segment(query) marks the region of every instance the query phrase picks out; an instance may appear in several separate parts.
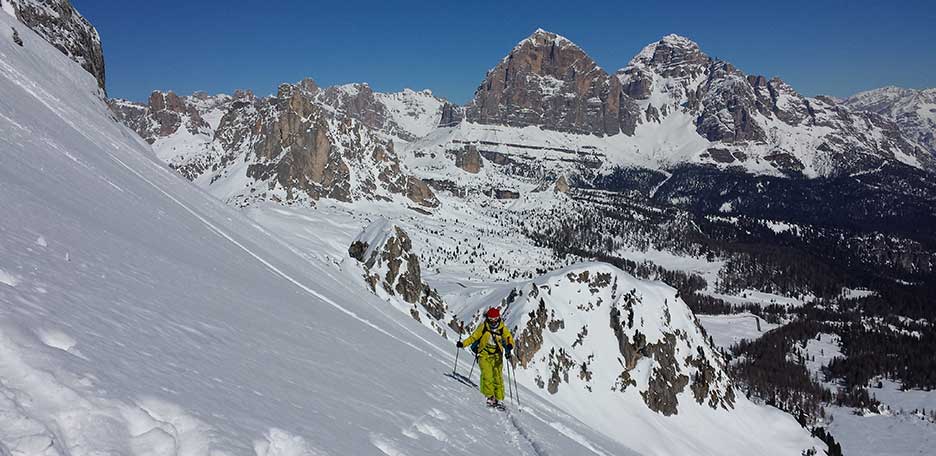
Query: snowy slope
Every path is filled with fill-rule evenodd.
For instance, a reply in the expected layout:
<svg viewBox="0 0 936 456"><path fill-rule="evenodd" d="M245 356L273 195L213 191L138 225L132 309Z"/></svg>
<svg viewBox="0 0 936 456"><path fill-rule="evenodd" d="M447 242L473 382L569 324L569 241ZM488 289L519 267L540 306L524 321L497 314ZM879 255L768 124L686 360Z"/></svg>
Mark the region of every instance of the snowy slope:
<svg viewBox="0 0 936 456"><path fill-rule="evenodd" d="M28 46L16 47L5 33L0 41L0 217L0 450L4 454L198 454L316 455L327 454L632 454L628 449L532 399L523 415L498 415L484 409L471 389L443 375L451 369L450 345L404 316L382 310L381 302L358 283L360 271L341 271L298 255L257 226L167 170L138 137L112 120L91 76L32 33L20 31ZM0 30L10 29L10 18L0 14Z"/></svg>
<svg viewBox="0 0 936 456"><path fill-rule="evenodd" d="M0 0L0 9L17 19L43 39L50 43L97 78L99 88L105 90L105 66L100 36L94 26L75 9L68 0Z"/></svg>
<svg viewBox="0 0 936 456"><path fill-rule="evenodd" d="M408 88L400 92L388 93L374 93L377 100L382 103L387 111L388 115L392 120L386 133L407 138L419 138L425 136L438 126L441 119L444 100L434 96L430 90L414 91Z"/></svg>
<svg viewBox="0 0 936 456"><path fill-rule="evenodd" d="M619 270L604 264L579 264L529 280L505 281L495 272L481 270L514 259L531 266L545 261L528 241L496 229L497 220L524 213L522 202L490 201L490 205L504 208L479 211L480 204L453 209L456 198L443 198L439 211L429 215L394 207L389 203L329 203L310 208L259 207L250 209L250 216L292 245L298 251L339 261L344 252L334 246L353 245L354 240L367 240L368 247L361 257L373 258L371 246L382 246L394 233L384 217L406 230L413 245L409 251L419 255L427 282L441 294L445 303L460 319L474 324L485 308L504 303L513 292L516 297L506 308L509 323L519 338L517 352L524 362L516 368L525 402L536 397L644 454L799 454L799 450L816 445L791 417L775 409L756 405L741 396L725 403L726 379L718 366L718 357L695 326L690 312L675 296L675 290L664 285L637 280ZM628 341L638 345L642 333L647 344L658 348L639 347L639 359L629 372L636 384L623 389L619 383L623 370L619 342L611 328L611 307L623 308L622 321L627 321L626 297L635 296L633 328L627 330ZM674 365L687 382L674 397L678 413L668 415L651 410L644 395L655 396L668 377L655 371ZM420 307L406 304L383 289L386 266L376 267L378 282L375 291L401 314L410 315L437 330ZM573 272L576 278L586 270L596 279L605 274L615 279L600 287L568 278ZM701 366L709 365L711 375L693 387ZM693 388L704 392L703 383L711 386L700 405ZM665 356L668 337L673 337L674 357ZM425 264L439 265L441 272L426 273ZM539 326L542 343L536 347L537 332L523 329ZM546 314L538 310L540 297L546 300ZM589 380L579 376L584 362ZM446 224L445 220L462 220L457 225ZM446 311L442 324L450 318ZM706 355L699 360L699 349ZM559 376L552 380L556 367Z"/></svg>

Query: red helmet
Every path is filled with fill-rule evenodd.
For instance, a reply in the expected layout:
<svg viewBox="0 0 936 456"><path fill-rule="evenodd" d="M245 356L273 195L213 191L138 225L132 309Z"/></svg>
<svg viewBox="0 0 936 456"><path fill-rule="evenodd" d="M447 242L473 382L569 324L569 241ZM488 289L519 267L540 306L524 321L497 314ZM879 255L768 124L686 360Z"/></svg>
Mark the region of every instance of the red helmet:
<svg viewBox="0 0 936 456"><path fill-rule="evenodd" d="M486 314L487 318L491 319L495 319L500 318L500 313L499 309L493 307L488 310Z"/></svg>

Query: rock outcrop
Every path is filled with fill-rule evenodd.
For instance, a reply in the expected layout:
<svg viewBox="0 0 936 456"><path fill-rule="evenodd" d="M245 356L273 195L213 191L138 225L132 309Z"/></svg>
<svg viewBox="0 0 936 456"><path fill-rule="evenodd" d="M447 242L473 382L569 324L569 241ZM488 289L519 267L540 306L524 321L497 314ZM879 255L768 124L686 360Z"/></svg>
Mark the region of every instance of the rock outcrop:
<svg viewBox="0 0 936 456"><path fill-rule="evenodd" d="M663 285L643 282L610 265L593 263L573 266L544 276L512 291L502 304L509 326L515 329L517 366L550 394L561 395L568 389L570 397L580 398L576 389L614 391L631 400L639 400L652 410L664 415L678 414L682 407L695 406L730 409L734 406L735 394L721 355L710 343L690 310L676 295L676 291ZM683 404L679 400L683 392L690 392L693 400Z"/></svg>
<svg viewBox="0 0 936 456"><path fill-rule="evenodd" d="M463 149L455 152L455 162L456 166L469 173L475 174L479 173L483 165L482 157L478 150L477 146L473 145L466 145Z"/></svg>
<svg viewBox="0 0 936 456"><path fill-rule="evenodd" d="M414 250L411 240L405 231L385 219L381 218L370 225L353 241L349 248L349 256L360 262L365 271L365 280L372 291L389 299L398 298L408 308L400 308L417 320L433 329L441 335L447 337L445 326L457 331L459 326L438 292L423 281L418 255Z"/></svg>
<svg viewBox="0 0 936 456"><path fill-rule="evenodd" d="M75 10L68 0L0 0L12 7L17 19L80 65L97 79L99 88L105 90L105 66L100 36L91 23Z"/></svg>
<svg viewBox="0 0 936 456"><path fill-rule="evenodd" d="M316 103L330 110L338 117L346 116L357 120L369 128L406 141L412 141L427 134L445 120L446 114L450 117L455 114L445 112L446 101L432 95L431 91L426 90L419 92L408 89L394 93L375 93L367 83L355 83L329 87L319 90L306 89L317 92Z"/></svg>
<svg viewBox="0 0 936 456"><path fill-rule="evenodd" d="M466 110L466 120L483 124L497 124L521 127L534 125L553 130L600 135L612 135L621 132L633 134L638 113L632 101L622 93L619 81L611 77L580 48L564 37L539 29L521 42L495 67L489 71Z"/></svg>
<svg viewBox="0 0 936 456"><path fill-rule="evenodd" d="M118 99L109 100L109 104L112 110L122 122L138 133L144 139L152 145L158 139L172 135L178 132L181 127L191 134L212 134L212 128L202 117L202 111L187 97L180 97L171 91L167 92L153 91L146 104L140 104ZM227 96L218 102L223 104Z"/></svg>

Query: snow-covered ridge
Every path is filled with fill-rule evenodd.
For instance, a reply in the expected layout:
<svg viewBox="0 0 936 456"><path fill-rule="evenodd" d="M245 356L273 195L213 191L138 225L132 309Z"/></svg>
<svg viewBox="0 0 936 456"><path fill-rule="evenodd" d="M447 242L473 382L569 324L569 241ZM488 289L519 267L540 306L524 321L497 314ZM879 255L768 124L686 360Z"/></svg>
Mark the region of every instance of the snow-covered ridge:
<svg viewBox="0 0 936 456"><path fill-rule="evenodd" d="M444 295L453 302L468 303L459 310L460 317L476 325L488 303L497 298L516 339L516 377L533 391L597 429L622 437L642 454L657 454L786 453L794 454L813 444L795 437L800 427L789 421L778 411L755 406L743 397L736 397L720 353L713 348L692 314L673 289L663 284L639 280L604 263L581 263L508 287L481 293L478 287L454 288ZM683 425L695 429L691 436L674 437L670 432ZM747 433L735 433L740 425L748 429ZM477 295L488 296L479 302Z"/></svg>

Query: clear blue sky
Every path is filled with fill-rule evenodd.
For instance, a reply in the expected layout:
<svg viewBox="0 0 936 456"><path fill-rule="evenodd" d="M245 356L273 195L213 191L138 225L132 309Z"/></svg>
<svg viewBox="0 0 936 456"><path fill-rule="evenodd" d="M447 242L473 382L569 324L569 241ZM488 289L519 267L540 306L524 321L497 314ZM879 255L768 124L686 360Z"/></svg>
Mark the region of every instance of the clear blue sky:
<svg viewBox="0 0 936 456"><path fill-rule="evenodd" d="M467 101L488 70L518 42L539 27L564 35L578 44L610 73L621 67L645 45L669 33L683 34L698 42L707 54L729 61L748 73L780 76L805 95L826 94L841 96L878 86L936 87L936 1L794 0L708 2L704 1L577 2L519 1L480 2L436 0L427 2L260 0L72 0L73 4L96 25L103 39L109 95L142 101L154 89L173 90L184 95L200 89L213 93L249 88L262 95L274 92L277 84L311 77L322 85L362 81L381 91L430 88L439 95L460 103Z"/></svg>

